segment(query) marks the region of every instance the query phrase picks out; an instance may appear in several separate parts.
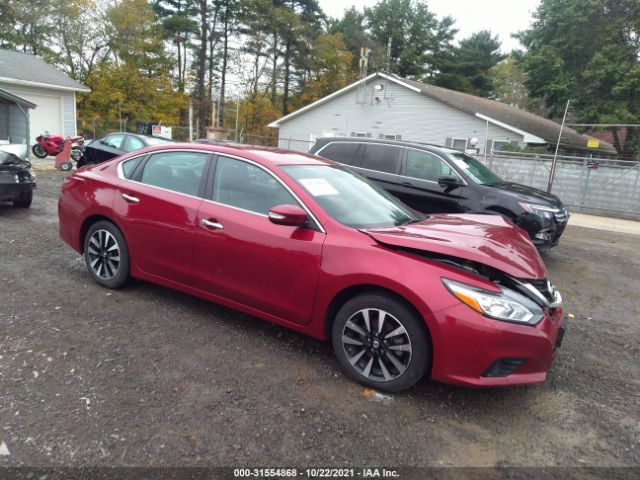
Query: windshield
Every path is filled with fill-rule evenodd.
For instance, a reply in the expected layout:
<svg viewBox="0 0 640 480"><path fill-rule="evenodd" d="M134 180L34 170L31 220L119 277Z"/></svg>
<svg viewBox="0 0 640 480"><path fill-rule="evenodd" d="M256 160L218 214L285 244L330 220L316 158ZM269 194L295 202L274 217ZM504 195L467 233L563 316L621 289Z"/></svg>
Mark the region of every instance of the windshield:
<svg viewBox="0 0 640 480"><path fill-rule="evenodd" d="M341 223L353 228L378 228L391 227L410 223L420 220L417 215L413 214L408 207L375 185L349 169L325 165L298 165L283 167L287 174L300 186L313 197L316 201L328 214Z"/></svg>
<svg viewBox="0 0 640 480"><path fill-rule="evenodd" d="M455 151L447 153L449 156L456 165L473 181L478 184L487 185L495 185L504 183L502 179L478 160L466 154Z"/></svg>

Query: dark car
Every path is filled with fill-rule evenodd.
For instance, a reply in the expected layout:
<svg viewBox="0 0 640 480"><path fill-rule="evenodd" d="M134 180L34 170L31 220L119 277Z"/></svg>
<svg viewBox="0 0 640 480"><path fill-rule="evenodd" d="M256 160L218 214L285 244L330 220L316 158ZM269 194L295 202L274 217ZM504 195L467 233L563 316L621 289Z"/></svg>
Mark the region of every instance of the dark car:
<svg viewBox="0 0 640 480"><path fill-rule="evenodd" d="M411 207L423 213L473 213L500 214L525 230L538 249L543 251L557 245L568 221L568 213L560 199L556 196L534 188L503 180L478 160L460 151L440 146L381 140L368 140L360 138L331 138L318 138L310 153L345 164L377 183Z"/></svg>
<svg viewBox="0 0 640 480"><path fill-rule="evenodd" d="M31 206L33 195L33 191L36 187L36 181L35 176L31 171L31 163L20 158L14 154L0 151L0 201L11 201L15 207L27 208Z"/></svg>
<svg viewBox="0 0 640 480"><path fill-rule="evenodd" d="M165 144L175 143L175 141L170 139L159 137L136 134L121 132L115 132L94 140L84 145L84 155L82 160L78 162L78 167L88 164L98 164L115 157L144 147Z"/></svg>

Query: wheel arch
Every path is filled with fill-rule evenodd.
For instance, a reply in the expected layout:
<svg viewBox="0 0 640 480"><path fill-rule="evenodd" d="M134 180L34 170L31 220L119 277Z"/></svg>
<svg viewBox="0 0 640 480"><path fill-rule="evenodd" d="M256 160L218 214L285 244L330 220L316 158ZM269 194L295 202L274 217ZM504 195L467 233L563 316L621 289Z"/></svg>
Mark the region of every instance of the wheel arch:
<svg viewBox="0 0 640 480"><path fill-rule="evenodd" d="M124 238L124 233L120 225L115 221L111 218L103 214L94 214L89 216L85 219L81 225L79 239L80 253L84 255L84 244L85 238L88 232L92 225L100 221L106 221L111 223L117 227L120 231ZM125 239L126 242L126 236Z"/></svg>
<svg viewBox="0 0 640 480"><path fill-rule="evenodd" d="M506 216L506 217L514 222L517 217L517 215L513 212L507 208L497 205L493 205L486 208L485 211L490 214L498 214Z"/></svg>
<svg viewBox="0 0 640 480"><path fill-rule="evenodd" d="M422 324L431 347L432 354L433 356L433 342L431 332L426 320L415 305L404 296L393 290L388 288L373 284L357 284L345 288L338 292L332 299L325 312L324 319L324 332L325 338L331 338L331 332L334 320L338 312L343 305L351 299L359 295L367 293L372 293L385 294L404 304L420 318L423 320Z"/></svg>

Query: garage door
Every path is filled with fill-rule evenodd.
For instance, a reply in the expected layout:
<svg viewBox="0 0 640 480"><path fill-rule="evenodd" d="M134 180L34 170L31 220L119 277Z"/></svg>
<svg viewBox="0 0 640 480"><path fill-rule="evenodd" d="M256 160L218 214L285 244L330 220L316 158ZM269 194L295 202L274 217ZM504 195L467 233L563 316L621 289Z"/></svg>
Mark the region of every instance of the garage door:
<svg viewBox="0 0 640 480"><path fill-rule="evenodd" d="M15 93L26 100L36 104L36 108L30 111L30 142L33 143L36 136L48 130L51 134L62 134L62 125L61 121L62 113L62 97Z"/></svg>

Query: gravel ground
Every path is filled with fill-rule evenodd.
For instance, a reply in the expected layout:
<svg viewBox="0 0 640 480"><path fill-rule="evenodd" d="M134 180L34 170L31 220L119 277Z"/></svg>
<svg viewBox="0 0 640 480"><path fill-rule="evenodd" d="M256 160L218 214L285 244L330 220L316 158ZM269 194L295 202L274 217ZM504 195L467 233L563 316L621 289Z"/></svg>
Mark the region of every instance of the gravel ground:
<svg viewBox="0 0 640 480"><path fill-rule="evenodd" d="M545 257L552 279L562 291L567 311L573 315L560 356L544 384L510 389L468 390L425 381L404 394L380 397L343 377L329 346L260 320L150 283L137 282L125 290L109 291L97 286L86 273L82 259L58 238L56 200L64 173L41 171L33 207L26 211L0 205L0 466L348 466L640 466L640 237L569 226L560 246Z"/></svg>

